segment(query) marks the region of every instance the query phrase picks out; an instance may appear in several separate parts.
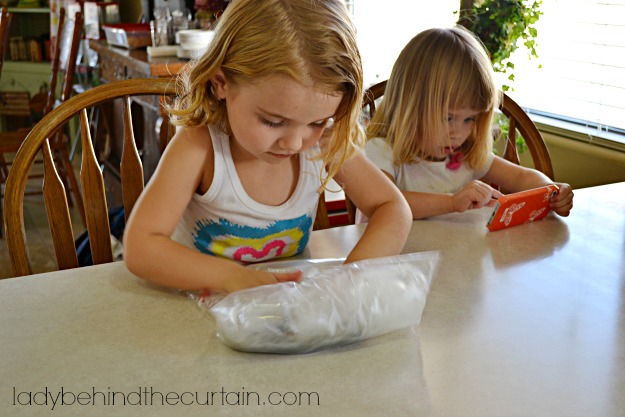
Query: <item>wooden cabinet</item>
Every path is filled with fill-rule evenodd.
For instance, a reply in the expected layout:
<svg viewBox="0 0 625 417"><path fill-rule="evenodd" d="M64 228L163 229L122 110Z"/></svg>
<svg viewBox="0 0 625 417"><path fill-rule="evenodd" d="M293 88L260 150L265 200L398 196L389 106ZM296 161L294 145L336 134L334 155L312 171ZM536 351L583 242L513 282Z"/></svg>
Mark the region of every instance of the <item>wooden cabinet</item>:
<svg viewBox="0 0 625 417"><path fill-rule="evenodd" d="M8 8L9 12L13 15L11 23L10 37L0 82L0 91L28 91L33 95L43 89L47 91L50 75L51 67L48 50L49 46L50 8Z"/></svg>
<svg viewBox="0 0 625 417"><path fill-rule="evenodd" d="M8 43L0 81L0 92L18 92L27 93L31 97L42 91L47 91L50 79L51 67L48 55L50 23L50 8L23 8L9 7L9 12L13 14L10 31L10 38ZM0 117L0 131L7 129L7 121L5 117Z"/></svg>
<svg viewBox="0 0 625 417"><path fill-rule="evenodd" d="M94 41L89 42L90 47L97 52L100 72L100 81L103 83L135 78L168 77L174 77L188 61L172 57L149 58L145 49L129 50L113 46L109 46L105 41ZM142 159L146 182L153 173L170 136L170 126L157 98L153 97L137 97L132 99L133 112L133 128ZM121 156L123 138L122 107L121 101L114 106L101 109L104 114L110 135L110 150L107 158L118 161ZM116 165L111 162L110 166Z"/></svg>
<svg viewBox="0 0 625 417"><path fill-rule="evenodd" d="M2 77L0 81L0 91L25 91L29 92L31 96L41 91L47 91L50 79L51 69L50 63L46 62L36 63L16 61L7 61L3 64L2 73Z"/></svg>

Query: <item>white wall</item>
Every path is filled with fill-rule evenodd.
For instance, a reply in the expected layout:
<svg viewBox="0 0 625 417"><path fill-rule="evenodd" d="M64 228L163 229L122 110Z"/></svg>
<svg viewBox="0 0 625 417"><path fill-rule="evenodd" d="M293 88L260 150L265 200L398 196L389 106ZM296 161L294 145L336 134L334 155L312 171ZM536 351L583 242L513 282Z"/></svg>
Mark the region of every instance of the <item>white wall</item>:
<svg viewBox="0 0 625 417"><path fill-rule="evenodd" d="M407 42L419 32L432 27L451 27L458 18L454 13L459 7L460 0L438 0L434 1L416 0L354 0L354 20L358 30L358 43L363 59L365 82L365 87L388 78L395 60Z"/></svg>

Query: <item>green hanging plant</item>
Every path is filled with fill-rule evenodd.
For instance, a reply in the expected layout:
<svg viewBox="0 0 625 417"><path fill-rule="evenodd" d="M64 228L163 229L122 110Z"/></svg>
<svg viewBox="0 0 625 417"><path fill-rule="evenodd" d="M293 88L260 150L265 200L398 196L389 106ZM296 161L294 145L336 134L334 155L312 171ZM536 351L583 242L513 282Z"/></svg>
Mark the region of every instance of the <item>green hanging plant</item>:
<svg viewBox="0 0 625 417"><path fill-rule="evenodd" d="M509 119L504 115L500 112L495 112L494 122L493 137L495 144L493 150L496 155L499 155L499 151L498 146L503 147L508 138L509 128ZM516 145L517 151L520 155L527 150L527 146L521 134L517 132L516 141Z"/></svg>
<svg viewBox="0 0 625 417"><path fill-rule="evenodd" d="M518 49L520 42L526 47L530 59L538 57L536 46L537 31L535 25L542 14L540 10L543 0L461 0L460 15L458 23L473 32L482 41L490 56L494 71L504 74L510 82L514 82L514 63L510 60L511 54ZM507 137L509 127L507 118L500 114L496 114L497 129L496 140ZM517 137L517 149L521 153L528 149L523 138L519 133ZM506 91L511 90L511 86L503 85L501 90Z"/></svg>
<svg viewBox="0 0 625 417"><path fill-rule="evenodd" d="M536 42L537 32L535 25L542 14L540 8L543 0L462 0L461 5L459 23L477 35L484 44L490 55L494 71L505 74L508 80L514 81L514 64L510 59L511 54L518 49L520 41L527 49L529 58L537 58ZM511 90L509 86L505 85L501 87L505 91Z"/></svg>

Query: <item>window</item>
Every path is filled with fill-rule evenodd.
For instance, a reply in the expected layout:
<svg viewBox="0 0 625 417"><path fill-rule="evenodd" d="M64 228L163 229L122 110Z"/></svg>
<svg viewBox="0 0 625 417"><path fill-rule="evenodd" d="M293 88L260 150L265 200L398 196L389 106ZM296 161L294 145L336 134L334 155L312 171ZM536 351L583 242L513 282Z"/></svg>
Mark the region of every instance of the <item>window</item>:
<svg viewBox="0 0 625 417"><path fill-rule="evenodd" d="M625 0L543 0L541 8L543 14L537 23L539 59L526 59L527 52L519 49L513 58L515 65L512 97L527 110L538 123L581 132L581 136L587 139L604 138L622 150L625 144ZM420 31L430 27L449 27L456 23L460 0L438 0L434 2L408 2L404 0L387 0L383 2L371 0L350 0L358 33L358 40L363 60L366 86L388 78L395 60L404 45ZM506 79L500 83L510 85Z"/></svg>
<svg viewBox="0 0 625 417"><path fill-rule="evenodd" d="M345 3L348 10L353 17L354 14L354 0L345 0Z"/></svg>
<svg viewBox="0 0 625 417"><path fill-rule="evenodd" d="M570 127L576 125L592 137L607 137L625 144L625 0L544 0L541 7L543 14L537 23L538 37L537 60L525 60L521 50L514 58L515 66L515 80L512 86L514 90L510 94L515 100L535 114L550 117L553 124L567 122Z"/></svg>

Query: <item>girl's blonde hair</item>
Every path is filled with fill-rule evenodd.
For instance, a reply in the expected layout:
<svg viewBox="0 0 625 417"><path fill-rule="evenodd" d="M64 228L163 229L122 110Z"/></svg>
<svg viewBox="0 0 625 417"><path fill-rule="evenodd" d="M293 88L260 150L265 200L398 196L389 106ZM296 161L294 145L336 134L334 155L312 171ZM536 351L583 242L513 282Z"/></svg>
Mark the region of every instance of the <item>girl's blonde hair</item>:
<svg viewBox="0 0 625 417"><path fill-rule="evenodd" d="M476 119L475 128L460 149L464 155L464 159L474 170L483 167L492 149L493 137L491 127L494 111L499 105L501 94L495 83L491 62L481 42L470 32L462 27L430 29L419 33L403 49L394 65L381 103L368 128L367 137L384 137L393 150L394 163L398 165L414 162L434 156L427 150L449 146L448 125L447 119L450 109L466 107L480 112Z"/></svg>
<svg viewBox="0 0 625 417"><path fill-rule="evenodd" d="M323 185L336 174L344 160L351 156L356 148L362 147L364 140L364 132L358 123L363 93L363 79L361 58L356 43L356 32L343 0L234 0L226 9L216 25L214 38L205 54L197 61L189 64L179 77L179 96L170 110L173 124L188 126L214 124L227 133L231 133L225 103L220 101L212 88L211 77L221 68L227 81L235 86L253 82L258 78L274 74L288 75L302 84L330 94L342 93L342 99L333 118L334 122L324 141L322 157L328 173Z"/></svg>

